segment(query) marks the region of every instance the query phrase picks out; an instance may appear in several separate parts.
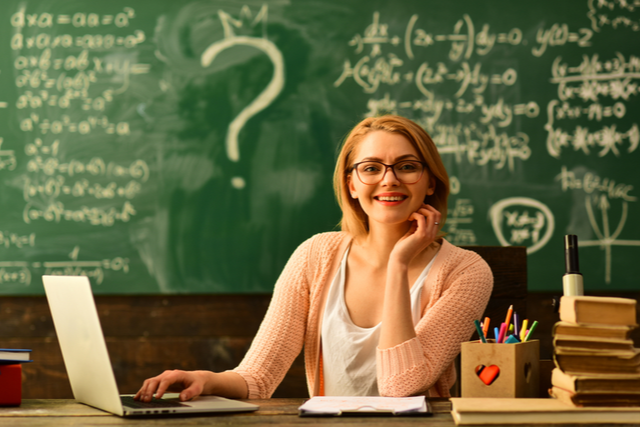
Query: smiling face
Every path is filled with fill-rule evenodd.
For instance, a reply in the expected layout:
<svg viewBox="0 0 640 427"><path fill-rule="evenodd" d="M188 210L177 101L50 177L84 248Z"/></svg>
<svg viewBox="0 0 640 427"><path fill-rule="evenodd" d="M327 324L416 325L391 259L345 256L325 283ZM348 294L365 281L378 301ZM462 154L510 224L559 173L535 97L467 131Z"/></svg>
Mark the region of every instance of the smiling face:
<svg viewBox="0 0 640 427"><path fill-rule="evenodd" d="M426 196L434 194L435 188L435 180L426 169L420 179L412 184L405 184L398 180L389 167L379 183L371 185L362 183L354 170L348 178L348 185L351 196L359 201L361 207L368 217L370 228L376 223L390 225L406 223L411 214L419 209L424 202ZM358 145L355 151L353 164L365 161L376 161L389 165L406 160L421 161L419 153L407 138L400 134L383 131L375 131L368 134Z"/></svg>

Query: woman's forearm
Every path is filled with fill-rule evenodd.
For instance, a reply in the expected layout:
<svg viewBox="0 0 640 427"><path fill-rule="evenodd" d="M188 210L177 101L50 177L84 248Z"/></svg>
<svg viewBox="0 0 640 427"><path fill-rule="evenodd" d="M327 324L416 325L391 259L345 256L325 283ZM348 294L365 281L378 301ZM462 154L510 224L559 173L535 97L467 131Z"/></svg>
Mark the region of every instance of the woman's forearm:
<svg viewBox="0 0 640 427"><path fill-rule="evenodd" d="M248 390L246 382L240 375L234 372L230 371L219 373L215 373L207 371L202 371L206 377L205 389L203 394L214 395L232 398L244 399L248 398Z"/></svg>
<svg viewBox="0 0 640 427"><path fill-rule="evenodd" d="M402 263L390 261L388 266L383 307L381 333L378 347L382 349L392 348L409 340L416 336L412 318L410 290L408 278L408 266Z"/></svg>

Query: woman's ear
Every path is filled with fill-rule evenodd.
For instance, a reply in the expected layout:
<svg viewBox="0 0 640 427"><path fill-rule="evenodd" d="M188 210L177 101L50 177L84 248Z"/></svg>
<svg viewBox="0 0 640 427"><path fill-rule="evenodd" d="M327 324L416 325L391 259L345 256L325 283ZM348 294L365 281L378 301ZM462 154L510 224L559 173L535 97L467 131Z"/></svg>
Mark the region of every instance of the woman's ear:
<svg viewBox="0 0 640 427"><path fill-rule="evenodd" d="M347 184L350 194L350 195L353 199L357 199L358 197L355 187L353 184L352 179L352 175L348 175L347 178Z"/></svg>
<svg viewBox="0 0 640 427"><path fill-rule="evenodd" d="M426 192L427 196L430 196L434 194L436 187L436 182L435 177L431 176L430 178L429 176L429 185Z"/></svg>

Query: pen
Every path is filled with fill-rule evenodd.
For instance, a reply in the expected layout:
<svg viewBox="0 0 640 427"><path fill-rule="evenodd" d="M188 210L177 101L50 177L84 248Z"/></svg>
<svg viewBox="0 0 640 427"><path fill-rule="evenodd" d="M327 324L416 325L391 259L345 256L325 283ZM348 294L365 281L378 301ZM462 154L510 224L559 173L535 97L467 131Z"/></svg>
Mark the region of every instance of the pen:
<svg viewBox="0 0 640 427"><path fill-rule="evenodd" d="M519 317L517 313L518 312L514 312L513 316L514 334L519 334L520 332L519 325L520 327Z"/></svg>
<svg viewBox="0 0 640 427"><path fill-rule="evenodd" d="M479 337L482 342L483 343L487 343L485 336L482 329L481 330L480 324L478 320L474 320L474 324L478 333Z"/></svg>
<svg viewBox="0 0 640 427"><path fill-rule="evenodd" d="M501 325L499 333L499 343L503 343L507 328L506 323L503 322Z"/></svg>
<svg viewBox="0 0 640 427"><path fill-rule="evenodd" d="M522 341L528 341L530 337L535 330L538 324L538 322L536 321L534 321L531 326L531 327L526 335L525 339Z"/></svg>
<svg viewBox="0 0 640 427"><path fill-rule="evenodd" d="M525 336L527 329L528 323L528 319L525 319L523 322L522 327L520 333L520 337L521 341L524 341Z"/></svg>

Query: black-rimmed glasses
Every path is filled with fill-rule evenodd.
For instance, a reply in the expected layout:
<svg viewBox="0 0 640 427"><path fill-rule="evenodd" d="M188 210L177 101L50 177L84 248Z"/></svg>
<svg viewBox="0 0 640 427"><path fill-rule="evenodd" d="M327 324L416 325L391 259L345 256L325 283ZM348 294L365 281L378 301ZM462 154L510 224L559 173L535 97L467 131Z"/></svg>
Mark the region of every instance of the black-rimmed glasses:
<svg viewBox="0 0 640 427"><path fill-rule="evenodd" d="M425 170L426 166L423 162L411 160L406 160L390 165L375 161L365 161L354 164L352 170L355 170L359 179L363 184L370 185L375 185L382 181L388 169L390 168L397 180L404 184L414 184L420 180Z"/></svg>

